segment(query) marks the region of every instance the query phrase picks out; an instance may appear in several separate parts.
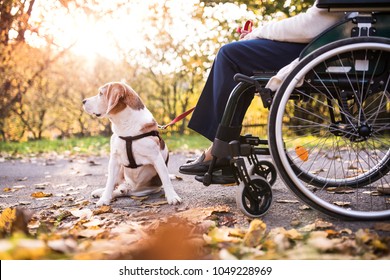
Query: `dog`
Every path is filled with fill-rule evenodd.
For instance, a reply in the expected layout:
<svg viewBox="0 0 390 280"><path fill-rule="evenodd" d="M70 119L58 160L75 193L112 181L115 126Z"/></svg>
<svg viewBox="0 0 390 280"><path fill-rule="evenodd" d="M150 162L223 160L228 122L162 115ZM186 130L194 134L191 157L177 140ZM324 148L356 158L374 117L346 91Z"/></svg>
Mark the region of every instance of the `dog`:
<svg viewBox="0 0 390 280"><path fill-rule="evenodd" d="M92 192L92 197L100 197L96 204L98 206L109 205L113 198L125 196L143 196L159 192L163 188L168 203L173 205L181 203L181 199L174 190L169 174L167 166L168 156L168 149L164 142L158 135L158 125L150 111L147 109L139 96L130 86L125 83L119 82L111 82L100 87L97 95L86 99L82 101L84 110L89 114L101 118L107 117L111 121L112 133L110 144L110 155L108 167L108 176L105 188L98 189Z"/></svg>

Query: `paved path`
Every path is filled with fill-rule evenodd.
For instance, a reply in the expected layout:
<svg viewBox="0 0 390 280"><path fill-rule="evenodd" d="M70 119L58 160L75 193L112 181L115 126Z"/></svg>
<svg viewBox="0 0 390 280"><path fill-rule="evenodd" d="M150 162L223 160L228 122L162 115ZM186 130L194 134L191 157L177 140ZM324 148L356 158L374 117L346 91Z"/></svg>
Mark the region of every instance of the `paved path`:
<svg viewBox="0 0 390 280"><path fill-rule="evenodd" d="M87 207L94 207L95 199L90 198L91 191L104 185L106 180L108 159L101 157L86 157L78 156L73 159L57 156L42 158L32 158L21 160L0 160L0 210L10 206L21 206L34 210L38 210L58 204L77 202L83 200L92 202ZM158 207L145 208L139 201L128 198L120 198L112 203L112 207L121 209L147 217L159 217L169 215L187 209L219 206L228 207L229 211L225 213L218 213L217 219L223 224L230 226L248 226L248 219L237 209L235 199L236 186L226 186L214 185L207 187L195 181L193 177L184 175L178 173L178 168L187 158L194 155L178 153L171 154L169 168L171 173L180 176L181 180L175 180L173 184L178 193L184 201L180 206L160 205L164 200L159 193L148 198L147 202ZM292 195L279 178L273 187L274 201L269 211L263 218L269 228L282 227L287 228L305 226L319 219L330 222L338 229L348 228L354 231L360 228L372 228L376 223L343 221L330 218L314 210L301 209L303 205ZM31 194L39 191L52 194L51 197L40 199L32 198Z"/></svg>

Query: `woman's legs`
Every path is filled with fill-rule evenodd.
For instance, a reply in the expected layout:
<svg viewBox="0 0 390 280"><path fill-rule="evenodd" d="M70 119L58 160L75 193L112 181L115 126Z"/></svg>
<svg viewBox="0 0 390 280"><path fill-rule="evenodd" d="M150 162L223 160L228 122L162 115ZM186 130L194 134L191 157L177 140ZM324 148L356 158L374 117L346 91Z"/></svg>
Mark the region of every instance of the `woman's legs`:
<svg viewBox="0 0 390 280"><path fill-rule="evenodd" d="M303 44L280 42L262 39L255 39L230 43L222 47L219 51L212 67L211 71L188 126L190 128L213 141L219 124L222 118L227 101L229 97L230 93L237 84L233 79L235 73L241 73L245 75L252 76L255 71L277 71L298 57L305 45ZM239 107L235 114L239 119L235 120L237 125L241 124L252 97L250 96L248 100L242 102L243 106Z"/></svg>
<svg viewBox="0 0 390 280"><path fill-rule="evenodd" d="M231 92L237 84L233 78L235 74L240 73L245 75L252 76L255 71L270 71L275 72L282 68L297 58L305 46L305 44L288 43L261 39L241 41L228 44L224 46L220 49L214 62L211 71L188 126L213 142L219 125L221 120L229 97ZM211 151L211 146L197 159L180 167L180 172L186 174L203 175L208 169L212 158ZM241 125L247 109L254 95L248 94L241 98L234 115L233 125ZM218 159L216 163L216 168L229 164L223 159Z"/></svg>

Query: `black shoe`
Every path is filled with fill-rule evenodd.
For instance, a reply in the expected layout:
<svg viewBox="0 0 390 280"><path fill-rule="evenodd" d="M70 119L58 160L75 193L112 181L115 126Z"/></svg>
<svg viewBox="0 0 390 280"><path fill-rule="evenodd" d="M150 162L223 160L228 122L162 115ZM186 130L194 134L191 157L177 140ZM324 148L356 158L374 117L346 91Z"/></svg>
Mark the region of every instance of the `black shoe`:
<svg viewBox="0 0 390 280"><path fill-rule="evenodd" d="M202 154L202 155L195 160L180 166L179 171L180 173L190 175L204 175L209 169L210 163L211 165L211 160L207 161L204 161L205 157L205 153ZM222 168L230 165L229 159L224 158L222 159L217 159L217 161L214 167L215 170L218 170Z"/></svg>

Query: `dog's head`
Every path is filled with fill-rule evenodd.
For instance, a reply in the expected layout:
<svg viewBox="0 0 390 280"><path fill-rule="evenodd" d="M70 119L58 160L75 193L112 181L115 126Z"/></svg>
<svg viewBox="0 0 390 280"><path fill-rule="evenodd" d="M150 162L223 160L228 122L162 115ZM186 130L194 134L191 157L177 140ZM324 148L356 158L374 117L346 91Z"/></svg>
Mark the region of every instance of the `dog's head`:
<svg viewBox="0 0 390 280"><path fill-rule="evenodd" d="M110 82L99 88L98 94L92 97L83 100L83 105L84 109L87 113L95 115L98 117L104 117L104 116L116 114L128 107L134 110L140 110L144 108L144 105L137 93L129 86L127 84L119 82Z"/></svg>

